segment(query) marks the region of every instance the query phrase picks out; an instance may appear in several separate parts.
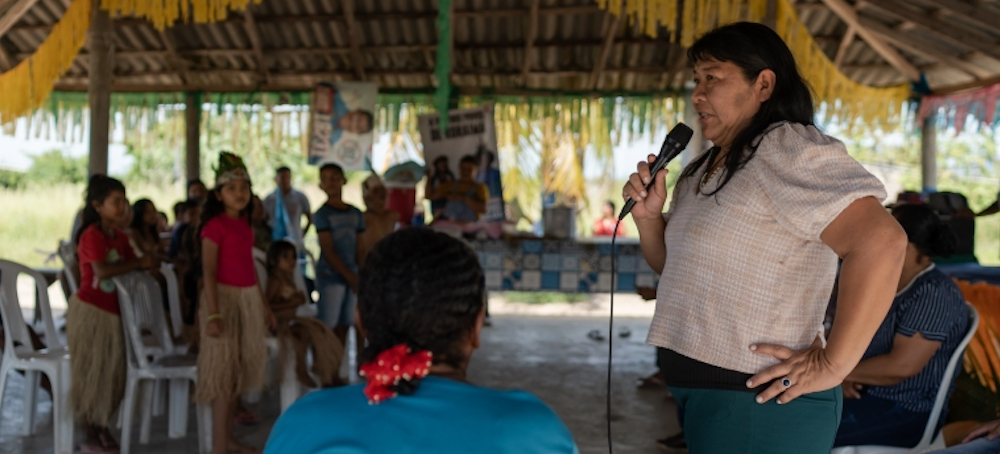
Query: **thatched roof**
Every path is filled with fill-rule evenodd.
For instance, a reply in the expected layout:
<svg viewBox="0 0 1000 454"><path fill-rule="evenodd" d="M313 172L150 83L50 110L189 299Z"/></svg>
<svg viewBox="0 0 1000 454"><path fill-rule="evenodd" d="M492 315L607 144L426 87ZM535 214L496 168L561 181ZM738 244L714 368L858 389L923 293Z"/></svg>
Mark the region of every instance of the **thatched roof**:
<svg viewBox="0 0 1000 454"><path fill-rule="evenodd" d="M211 91L307 91L318 81L363 80L376 81L383 92L427 92L434 89L437 2L433 0L264 0L244 13L231 13L226 21L212 24L180 24L161 33L145 20L123 17L115 20L116 53L113 89L120 92ZM525 90L549 90L571 92L652 92L681 88L688 77L683 49L667 41L665 32L657 40L642 34L638 26L600 10L593 0L454 0L452 83L463 93L518 93ZM869 86L891 86L916 79L924 72L932 89L949 91L1000 82L1000 4L990 0L802 0L796 3L797 12L828 56L853 80ZM64 13L70 0L0 0L0 71L5 71L32 54ZM85 91L88 85L87 47L56 86L56 90Z"/></svg>

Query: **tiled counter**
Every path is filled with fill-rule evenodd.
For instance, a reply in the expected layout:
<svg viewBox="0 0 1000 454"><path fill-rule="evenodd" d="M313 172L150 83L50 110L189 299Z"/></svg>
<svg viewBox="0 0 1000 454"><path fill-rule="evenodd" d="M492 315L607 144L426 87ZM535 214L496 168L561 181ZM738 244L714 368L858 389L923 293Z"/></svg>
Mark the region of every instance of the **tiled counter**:
<svg viewBox="0 0 1000 454"><path fill-rule="evenodd" d="M486 275L487 290L550 291L573 292L608 292L611 288L612 250L610 241L604 240L585 241L532 240L491 240L470 242L478 254ZM616 246L618 253L616 291L633 292L637 287L655 287L659 276L645 263L637 240L619 239Z"/></svg>

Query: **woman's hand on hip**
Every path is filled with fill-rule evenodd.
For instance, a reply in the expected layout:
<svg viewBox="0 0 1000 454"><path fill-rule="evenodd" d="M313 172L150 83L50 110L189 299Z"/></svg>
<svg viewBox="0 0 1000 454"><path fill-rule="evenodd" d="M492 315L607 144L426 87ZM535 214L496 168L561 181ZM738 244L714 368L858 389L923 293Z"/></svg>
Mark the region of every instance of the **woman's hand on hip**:
<svg viewBox="0 0 1000 454"><path fill-rule="evenodd" d="M963 439L962 443L968 443L978 438L985 436L988 440L993 441L1000 438L1000 420L985 423L977 427Z"/></svg>
<svg viewBox="0 0 1000 454"><path fill-rule="evenodd" d="M839 371L827 357L821 339L817 337L812 346L804 350L795 351L783 346L768 344L756 344L749 347L754 353L772 356L783 362L768 368L752 377L747 384L749 389L768 382L775 381L770 386L757 396L757 402L762 404L776 398L778 404L785 404L802 395L831 389L840 385L850 371Z"/></svg>
<svg viewBox="0 0 1000 454"><path fill-rule="evenodd" d="M637 221L661 217L666 199L666 190L665 177L667 173L666 169L660 171L654 176L650 174L650 165L656 161L656 155L649 154L646 162L638 162L636 173L631 174L623 189L623 200L631 198L637 202L631 212L633 218ZM651 181L651 177L657 179L648 192L644 187Z"/></svg>

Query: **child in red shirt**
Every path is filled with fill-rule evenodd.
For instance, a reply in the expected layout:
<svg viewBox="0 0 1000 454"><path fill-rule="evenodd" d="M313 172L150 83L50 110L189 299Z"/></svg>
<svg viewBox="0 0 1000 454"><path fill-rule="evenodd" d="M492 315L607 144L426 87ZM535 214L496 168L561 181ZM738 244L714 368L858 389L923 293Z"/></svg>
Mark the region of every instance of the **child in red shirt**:
<svg viewBox="0 0 1000 454"><path fill-rule="evenodd" d="M209 193L203 209L200 233L204 283L199 312L199 320L202 332L198 366L198 378L196 398L199 402L212 405L213 423L212 454L225 454L232 451L258 451L236 441L231 430L240 394L262 388L267 359L266 338L268 325L274 328L274 318L266 303L255 273L253 253L254 235L250 222L252 207L251 183L244 164L240 158L230 153L222 153L216 175L216 188Z"/></svg>
<svg viewBox="0 0 1000 454"><path fill-rule="evenodd" d="M70 402L78 420L86 427L86 440L80 445L83 453L118 453L118 445L109 431L124 394L126 377L125 346L117 290L111 278L134 270L158 268L158 264L152 256L137 259L124 232L117 227L126 213L127 203L124 187L120 181L101 175L96 175L89 180L83 213L83 222L76 239L81 275L79 291L69 299L67 319L67 341L72 352L70 359L72 380Z"/></svg>

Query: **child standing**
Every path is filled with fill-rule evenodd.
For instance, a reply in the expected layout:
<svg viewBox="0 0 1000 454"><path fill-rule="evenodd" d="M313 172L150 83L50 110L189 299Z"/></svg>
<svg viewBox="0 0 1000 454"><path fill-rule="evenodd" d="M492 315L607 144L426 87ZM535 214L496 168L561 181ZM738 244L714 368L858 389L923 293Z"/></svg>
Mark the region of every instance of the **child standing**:
<svg viewBox="0 0 1000 454"><path fill-rule="evenodd" d="M325 387L341 384L338 376L343 350L341 343L327 325L313 317L298 317L296 313L299 306L307 303L306 294L295 285L294 272L298 264L296 247L290 242L283 240L272 242L267 252L268 283L266 293L267 300L277 321L276 333L281 342L281 357L286 361L291 360L291 355L295 355L296 374L300 382L310 388ZM307 354L312 351L312 377L307 369ZM290 346L294 351L287 351Z"/></svg>
<svg viewBox="0 0 1000 454"><path fill-rule="evenodd" d="M265 303L253 266L253 231L250 225L251 203L251 183L245 166L238 156L225 152L220 155L219 166L216 170L216 188L208 194L203 209L200 235L204 285L199 311L199 320L202 330L198 367L197 401L212 404L213 443L212 454L225 454L231 451L257 451L236 441L231 431L239 396L245 392L262 388L267 357L265 340L267 324L274 325L273 316Z"/></svg>
<svg viewBox="0 0 1000 454"><path fill-rule="evenodd" d="M342 197L342 188L346 181L342 168L338 164L324 164L320 170L320 187L328 197L328 201L314 214L314 222L317 232L321 249L321 255L316 267L316 278L319 295L318 318L333 329L341 344L345 344L347 332L353 323L353 316L358 280L358 264L359 248L358 235L365 230L364 216L360 210L343 202Z"/></svg>
<svg viewBox="0 0 1000 454"><path fill-rule="evenodd" d="M80 289L69 299L67 319L67 342L72 351L70 359L72 380L70 402L77 418L84 426L87 439L80 445L83 453L118 453L119 447L109 429L115 421L115 416L124 395L126 376L126 353L117 290L111 278L139 269L152 269L158 266L154 257L148 255L138 259L130 245L128 236L119 228L128 208L124 187L120 181L104 176L93 176L88 183L81 225L76 238L81 277Z"/></svg>
<svg viewBox="0 0 1000 454"><path fill-rule="evenodd" d="M400 219L400 213L387 207L387 194L386 189L381 179L373 173L363 182L362 187L363 198L366 206L366 211L364 215L366 230L359 237L360 248L359 265L363 265L364 260L368 253L376 244L395 230Z"/></svg>

